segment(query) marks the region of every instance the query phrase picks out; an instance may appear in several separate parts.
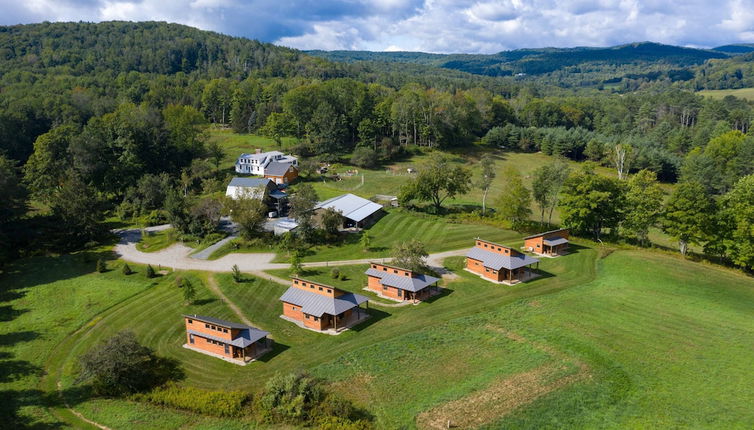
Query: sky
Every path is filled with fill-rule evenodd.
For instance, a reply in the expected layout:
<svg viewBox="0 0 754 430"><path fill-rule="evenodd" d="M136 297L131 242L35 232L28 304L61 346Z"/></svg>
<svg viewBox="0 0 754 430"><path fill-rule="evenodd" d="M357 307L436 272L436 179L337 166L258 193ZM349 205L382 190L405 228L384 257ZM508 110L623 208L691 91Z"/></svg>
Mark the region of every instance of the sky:
<svg viewBox="0 0 754 430"><path fill-rule="evenodd" d="M0 0L0 24L6 25L47 21L102 21L115 20L144 21L149 20L175 22L235 36L241 36L300 49L396 51L416 51L446 53L490 53L520 48L591 46L611 46L633 42L648 41L692 47L711 47L732 43L754 43L754 0L387 0L28 0Z"/></svg>

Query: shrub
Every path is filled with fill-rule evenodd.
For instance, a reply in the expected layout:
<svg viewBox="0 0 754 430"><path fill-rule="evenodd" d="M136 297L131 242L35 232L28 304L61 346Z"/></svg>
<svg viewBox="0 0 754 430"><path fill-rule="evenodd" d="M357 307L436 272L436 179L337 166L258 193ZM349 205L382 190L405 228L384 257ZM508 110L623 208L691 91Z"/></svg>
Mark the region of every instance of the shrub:
<svg viewBox="0 0 754 430"><path fill-rule="evenodd" d="M127 263L124 263L123 267L122 265L122 273L127 276L132 274L133 272L130 267Z"/></svg>
<svg viewBox="0 0 754 430"><path fill-rule="evenodd" d="M157 275L156 274L154 270L151 265L147 265L145 273L147 278L153 278Z"/></svg>
<svg viewBox="0 0 754 430"><path fill-rule="evenodd" d="M339 279L341 273L338 268L333 268L330 273L332 278L335 279Z"/></svg>
<svg viewBox="0 0 754 430"><path fill-rule="evenodd" d="M255 408L262 421L269 422L303 423L309 419L309 412L323 397L322 391L314 379L303 373L292 373L283 375L277 374L267 381L263 394L257 398Z"/></svg>
<svg viewBox="0 0 754 430"><path fill-rule="evenodd" d="M169 384L146 393L140 393L132 396L133 400L151 403L157 405L181 409L206 415L225 417L238 417L244 414L244 405L248 403L251 397L248 393L237 391L213 391L190 387L183 387L173 384Z"/></svg>
<svg viewBox="0 0 754 430"><path fill-rule="evenodd" d="M234 282L239 283L243 281L243 278L240 270L238 266L234 264L232 267L232 275Z"/></svg>
<svg viewBox="0 0 754 430"><path fill-rule="evenodd" d="M100 258L100 259L97 260L96 267L97 272L102 273L106 272L108 269L107 270L107 265L105 260Z"/></svg>
<svg viewBox="0 0 754 430"><path fill-rule="evenodd" d="M180 378L182 374L175 362L155 356L151 349L139 343L134 333L129 331L122 331L93 347L79 359L80 371L77 379L78 383L87 382L91 384L95 395L115 396L129 394L148 389L163 384L169 380Z"/></svg>
<svg viewBox="0 0 754 430"><path fill-rule="evenodd" d="M342 281L346 281L348 278L346 274L344 273L340 273L339 279Z"/></svg>

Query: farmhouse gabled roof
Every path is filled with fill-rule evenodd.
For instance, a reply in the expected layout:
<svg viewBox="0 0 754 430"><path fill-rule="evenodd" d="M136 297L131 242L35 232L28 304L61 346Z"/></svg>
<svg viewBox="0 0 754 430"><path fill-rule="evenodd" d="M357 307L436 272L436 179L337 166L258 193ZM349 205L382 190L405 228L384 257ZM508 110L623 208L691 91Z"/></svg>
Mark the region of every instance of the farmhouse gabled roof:
<svg viewBox="0 0 754 430"><path fill-rule="evenodd" d="M503 268L510 270L512 270L539 262L539 260L524 254L518 254L513 256L503 255L475 247L470 249L466 256L468 257L482 262L484 266L496 270Z"/></svg>
<svg viewBox="0 0 754 430"><path fill-rule="evenodd" d="M377 269L370 268L364 273L368 275L379 278L382 285L389 286L412 292L417 292L439 281L439 278L434 277L422 274L414 274L414 277L401 276L382 271Z"/></svg>
<svg viewBox="0 0 754 430"><path fill-rule="evenodd" d="M273 181L268 178L252 178L234 177L227 186L231 187L252 188L263 187L267 187Z"/></svg>
<svg viewBox="0 0 754 430"><path fill-rule="evenodd" d="M264 172L265 176L283 176L289 169L293 164L292 162L288 162L280 163L282 162L273 161L265 168Z"/></svg>
<svg viewBox="0 0 754 430"><path fill-rule="evenodd" d="M357 196L349 193L339 196L330 199L319 203L315 207L315 209L321 209L332 208L342 213L344 217L353 221L359 222L380 210L382 206L369 200Z"/></svg>
<svg viewBox="0 0 754 430"><path fill-rule="evenodd" d="M368 301L368 298L358 294L348 293L335 297L330 297L291 286L280 298L280 301L301 307L303 313L319 317L326 313L330 315L338 315L363 303Z"/></svg>
<svg viewBox="0 0 754 430"><path fill-rule="evenodd" d="M562 229L558 229L540 233L528 236L523 239L525 240L530 239L542 236L561 232L570 230L567 228L560 228Z"/></svg>

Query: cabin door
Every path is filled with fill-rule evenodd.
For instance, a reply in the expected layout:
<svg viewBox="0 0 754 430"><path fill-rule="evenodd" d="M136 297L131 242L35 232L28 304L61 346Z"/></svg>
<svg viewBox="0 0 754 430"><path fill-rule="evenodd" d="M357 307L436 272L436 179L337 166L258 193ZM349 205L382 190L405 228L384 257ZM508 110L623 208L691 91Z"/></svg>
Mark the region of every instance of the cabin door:
<svg viewBox="0 0 754 430"><path fill-rule="evenodd" d="M230 352L230 348L228 344L225 344L224 347L224 351L227 356Z"/></svg>

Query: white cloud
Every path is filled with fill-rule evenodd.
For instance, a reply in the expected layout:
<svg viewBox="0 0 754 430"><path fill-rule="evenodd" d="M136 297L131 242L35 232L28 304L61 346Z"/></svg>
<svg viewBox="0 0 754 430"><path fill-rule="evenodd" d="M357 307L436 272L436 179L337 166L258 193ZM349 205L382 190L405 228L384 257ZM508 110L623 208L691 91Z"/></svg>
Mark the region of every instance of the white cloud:
<svg viewBox="0 0 754 430"><path fill-rule="evenodd" d="M47 20L160 20L182 23L235 35L250 37L305 49L382 49L419 50L430 52L477 52L490 53L508 49L549 46L603 46L649 40L663 43L707 47L734 42L754 42L754 11L749 0L721 0L717 3L706 0L319 0L311 2L276 0L25 0L0 0L0 23L9 24Z"/></svg>

